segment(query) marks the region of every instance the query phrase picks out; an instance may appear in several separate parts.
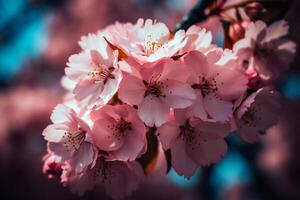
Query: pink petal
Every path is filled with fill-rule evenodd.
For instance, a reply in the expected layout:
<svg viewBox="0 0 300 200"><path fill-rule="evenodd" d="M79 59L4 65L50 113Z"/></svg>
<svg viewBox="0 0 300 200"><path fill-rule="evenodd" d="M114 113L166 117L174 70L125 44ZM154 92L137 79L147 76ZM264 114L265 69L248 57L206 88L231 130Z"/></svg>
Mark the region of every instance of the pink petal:
<svg viewBox="0 0 300 200"><path fill-rule="evenodd" d="M210 117L215 120L221 122L228 121L230 116L232 115L233 109L233 104L230 102L224 101L220 99L221 98L215 96L213 93L208 95L203 99L203 103L206 110Z"/></svg>
<svg viewBox="0 0 300 200"><path fill-rule="evenodd" d="M128 76L124 76L119 89L118 94L120 99L126 103L127 103L130 105L138 105L142 102L144 98L144 94L146 90L146 88L142 81L142 80L139 79L133 76L127 75Z"/></svg>
<svg viewBox="0 0 300 200"><path fill-rule="evenodd" d="M166 150L170 148L170 146L178 136L180 132L180 130L177 122L173 120L174 121L170 121L158 128L157 133L157 134L164 149Z"/></svg>
<svg viewBox="0 0 300 200"><path fill-rule="evenodd" d="M159 127L160 126L167 121L170 108L166 103L159 98L153 97L150 95L146 97L145 98L142 104L139 105L138 110L138 114L142 121L147 125L152 127L153 126Z"/></svg>
<svg viewBox="0 0 300 200"><path fill-rule="evenodd" d="M168 104L169 104L171 108L185 108L191 105L193 101L196 97L194 93L194 90L187 84L182 83L182 82L171 80L167 80L163 83L167 85L167 87L165 88L163 88L163 93L167 96L162 100L164 101Z"/></svg>
<svg viewBox="0 0 300 200"><path fill-rule="evenodd" d="M61 123L72 120L73 116L71 115L74 115L74 111L68 107L62 104L58 104L54 109L52 113L50 118L53 123Z"/></svg>
<svg viewBox="0 0 300 200"><path fill-rule="evenodd" d="M227 100L231 100L236 99L240 97L245 93L247 88L248 78L242 73L235 68L229 68L229 66L224 66L219 68L215 73L217 73L215 79L217 83L218 91L218 93L222 99Z"/></svg>
<svg viewBox="0 0 300 200"><path fill-rule="evenodd" d="M67 124L61 123L59 124L52 124L48 126L47 127L42 133L45 138L45 140L52 142L60 142L62 139L66 131L67 132L69 130L69 126Z"/></svg>
<svg viewBox="0 0 300 200"><path fill-rule="evenodd" d="M189 145L187 148L188 153L196 163L203 165L208 165L212 163L216 163L222 159L226 153L227 151L227 145L223 139L217 139L215 140L209 140L199 141L198 146L197 144L193 145Z"/></svg>
<svg viewBox="0 0 300 200"><path fill-rule="evenodd" d="M83 171L86 167L92 163L94 159L94 153L93 148L91 144L86 142L83 142L79 149L76 152L73 157L71 161L72 166L74 166L75 173L79 173Z"/></svg>
<svg viewBox="0 0 300 200"><path fill-rule="evenodd" d="M275 40L285 36L288 34L289 27L287 21L283 20L281 20L273 23L267 28L266 35L263 41L261 42L272 42L270 41Z"/></svg>
<svg viewBox="0 0 300 200"><path fill-rule="evenodd" d="M124 142L123 138L119 137L117 138L112 134L114 134L114 130L113 129L115 125L115 122L113 118L107 117L107 118L95 120L94 123L92 130L92 135L95 142L97 146L101 149L105 151L111 151L119 149L123 144Z"/></svg>
<svg viewBox="0 0 300 200"><path fill-rule="evenodd" d="M111 170L114 176L110 176L108 182L104 185L107 193L108 194L113 198L115 199L120 198L122 198L129 195L135 190L138 188L140 182L143 177L142 170L140 166L136 163L128 163L117 161L113 161L110 165Z"/></svg>
<svg viewBox="0 0 300 200"><path fill-rule="evenodd" d="M201 53L197 51L190 51L184 58L184 64L191 70L189 80L188 78L188 82L192 84L200 82L199 81L199 76L201 76L202 77L207 75L209 69L208 68L210 67L207 62L207 58Z"/></svg>
<svg viewBox="0 0 300 200"><path fill-rule="evenodd" d="M72 149L70 152L70 150L66 148L63 144L59 143L49 142L48 145L48 151L52 152L53 153L58 157L60 158L59 162L62 162L70 159L70 157L71 159L74 152Z"/></svg>
<svg viewBox="0 0 300 200"><path fill-rule="evenodd" d="M111 153L113 156L113 160L129 161L133 161L134 160L139 156L143 149L146 144L146 142L145 138L141 138L138 134L133 131L129 132L128 132L126 138L125 136L123 144L121 148L115 151L111 152ZM143 131L143 134L147 133L146 132L145 127Z"/></svg>
<svg viewBox="0 0 300 200"><path fill-rule="evenodd" d="M189 107L188 108L188 112L195 116L196 117L197 117L203 120L207 120L208 118L207 113L204 107L203 100L203 98L200 90L195 90L196 95L196 99L194 100L192 105Z"/></svg>
<svg viewBox="0 0 300 200"><path fill-rule="evenodd" d="M230 127L228 123L209 122L202 122L197 125L196 124L197 130L197 131L201 132L201 138L204 139L208 140L221 139L225 138L229 133L230 131Z"/></svg>
<svg viewBox="0 0 300 200"><path fill-rule="evenodd" d="M171 148L172 161L172 165L174 169L179 175L183 175L184 177L189 178L194 174L198 166L197 165L189 156L187 153L186 148L188 148L183 140L179 138L172 143Z"/></svg>

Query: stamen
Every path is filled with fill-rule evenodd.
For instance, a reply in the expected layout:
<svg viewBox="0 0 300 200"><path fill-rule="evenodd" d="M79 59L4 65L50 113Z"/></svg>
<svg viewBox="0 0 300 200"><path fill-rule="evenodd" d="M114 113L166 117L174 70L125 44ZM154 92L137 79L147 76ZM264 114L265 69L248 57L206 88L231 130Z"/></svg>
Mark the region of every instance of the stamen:
<svg viewBox="0 0 300 200"><path fill-rule="evenodd" d="M148 35L147 41L146 42L144 46L144 51L145 55L150 55L157 51L157 50L163 46L160 42L153 40L151 35Z"/></svg>
<svg viewBox="0 0 300 200"><path fill-rule="evenodd" d="M91 76L92 79L96 81L94 82L103 82L105 84L108 80L109 79L114 79L115 77L112 73L114 69L115 68L111 67L108 69L102 65L99 65L98 67L92 70L88 73L88 76Z"/></svg>
<svg viewBox="0 0 300 200"><path fill-rule="evenodd" d="M64 133L63 138L65 140L63 144L65 148L69 151L74 150L78 150L81 145L85 139L85 136L86 132L79 126L78 125L78 130L74 132L70 132L68 131Z"/></svg>
<svg viewBox="0 0 300 200"><path fill-rule="evenodd" d="M207 95L211 94L209 93L214 93L218 91L217 83L215 79L213 78L209 80L208 80L203 77L202 78L202 79L200 83L198 84L193 84L192 87L194 89L200 89L203 96L204 98Z"/></svg>
<svg viewBox="0 0 300 200"><path fill-rule="evenodd" d="M144 85L145 85L147 89L146 90L144 96L145 97L149 95L151 95L158 98L161 97L165 98L166 96L167 95L163 94L162 89L167 87L169 86L163 83L164 82L158 81L159 80L153 81L151 79L150 83L148 83L145 81L144 80Z"/></svg>

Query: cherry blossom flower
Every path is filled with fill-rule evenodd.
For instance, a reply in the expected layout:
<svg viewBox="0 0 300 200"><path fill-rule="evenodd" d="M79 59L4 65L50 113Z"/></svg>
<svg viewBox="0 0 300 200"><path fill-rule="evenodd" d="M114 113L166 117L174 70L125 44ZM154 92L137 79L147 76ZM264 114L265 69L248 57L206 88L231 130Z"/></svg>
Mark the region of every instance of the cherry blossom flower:
<svg viewBox="0 0 300 200"><path fill-rule="evenodd" d="M236 69L236 63L232 58L232 54L229 52L224 52L219 49L215 49L208 52L206 56L200 52L194 51L190 52L183 58L186 65L191 71L188 81L194 90L197 97L193 104L189 109L190 112L197 117L201 118L203 120L228 121L232 114L234 101L240 98L245 92L247 88L247 77L241 72Z"/></svg>
<svg viewBox="0 0 300 200"><path fill-rule="evenodd" d="M241 65L246 71L247 74L253 75L253 73L257 73L260 78L264 80L268 80L277 78L282 72L288 69L289 65L292 61L296 50L296 44L284 37L288 34L289 27L286 21L282 20L273 23L268 28L263 21L257 21L254 23L250 23L246 30L245 34L245 38L240 40L234 44L233 50L237 56Z"/></svg>
<svg viewBox="0 0 300 200"><path fill-rule="evenodd" d="M251 95L245 100L242 103L238 109L235 114L235 128L237 132L241 137L244 140L250 143L254 142L258 139L259 135L264 134L266 130L267 130L277 123L280 115L281 102L279 94L273 90L266 88L261 88L256 92Z"/></svg>
<svg viewBox="0 0 300 200"><path fill-rule="evenodd" d="M109 153L112 160L133 161L140 155L144 153L147 145L146 136L145 138L146 130L145 125L138 117L136 109L128 105L116 105L115 106L107 105L91 113L91 118L93 122L92 134L96 145L100 149Z"/></svg>
<svg viewBox="0 0 300 200"><path fill-rule="evenodd" d="M136 24L124 23L126 24L117 23L114 25L109 26L103 30L99 32L99 35L103 35L110 42L122 50L129 56L131 56L137 60L141 64L148 62L153 62L165 57L170 57L183 54L191 50L207 51L207 50L211 45L212 37L211 33L199 27L195 26L190 27L186 32L183 30L179 30L173 35L165 24L147 19L148 20L139 19Z"/></svg>
<svg viewBox="0 0 300 200"><path fill-rule="evenodd" d="M89 165L93 162L96 155L93 146L91 142L90 134L90 130L87 124L80 119L77 115L74 110L64 105L60 104L56 106L51 116L51 121L54 123L50 125L43 131L43 135L48 142L48 149L50 153L55 154L57 162L69 161L74 166L76 174L83 171L85 167Z"/></svg>
<svg viewBox="0 0 300 200"><path fill-rule="evenodd" d="M65 169L62 176L62 181L65 186L69 186L72 192L82 196L86 191L93 189L97 185L103 186L105 189L108 195L115 199L121 198L129 195L138 188L139 184L144 177L144 175L141 167L136 161L132 162L112 161L106 161L103 157L97 158L96 164L92 168L88 169L83 173L79 175L70 174L70 169L66 168Z"/></svg>
<svg viewBox="0 0 300 200"><path fill-rule="evenodd" d="M117 44L129 55L135 58L138 62L142 64L146 62L153 62L160 59L164 57L171 57L176 53L184 46L186 42L183 31L176 32L174 36L172 36L167 26L160 22L156 22L149 19L145 20L139 19L133 28L129 30L127 40L123 41L118 41L121 43Z"/></svg>
<svg viewBox="0 0 300 200"><path fill-rule="evenodd" d="M227 151L227 145L224 140L230 130L230 126L228 124L216 122L207 122L203 121L198 118L190 116L185 109L174 110L174 116L165 124L158 128L157 132L164 149L171 149L172 165L177 173L188 178L192 176L199 165L207 165L218 162L223 157Z"/></svg>
<svg viewBox="0 0 300 200"><path fill-rule="evenodd" d="M85 104L92 105L96 103L103 104L107 103L115 93L117 90L120 82L122 78L122 74L120 69L118 69L117 62L117 56L115 52L110 48L108 44L103 37L101 37L94 35L89 35L85 37L79 42L84 51L78 54L72 55L69 59L68 66L65 70L66 76L72 81L76 82L76 86L73 90L76 99L79 101L85 102Z"/></svg>
<svg viewBox="0 0 300 200"><path fill-rule="evenodd" d="M188 74L181 61L174 61L170 59L164 59L157 62L150 66L141 66L141 78L129 74L125 75L118 92L120 99L124 102L130 105L138 105L138 116L149 126L160 126L167 121L168 115L170 108L184 108L191 105L194 98L195 100L195 95L191 87L186 82Z"/></svg>

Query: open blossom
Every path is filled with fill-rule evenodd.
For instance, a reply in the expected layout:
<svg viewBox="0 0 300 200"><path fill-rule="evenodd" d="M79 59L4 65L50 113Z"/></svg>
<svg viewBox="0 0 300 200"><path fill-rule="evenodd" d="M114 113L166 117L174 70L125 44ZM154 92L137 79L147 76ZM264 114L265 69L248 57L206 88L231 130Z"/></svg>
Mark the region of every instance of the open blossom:
<svg viewBox="0 0 300 200"><path fill-rule="evenodd" d="M181 61L174 61L171 59L165 59L152 64L154 65L141 67L141 77L137 77L129 74L125 74L118 93L121 100L130 105L138 105L138 116L149 126L160 126L167 121L170 108L185 108L191 105L194 98L195 100L195 95L193 89L185 82L189 74L184 67Z"/></svg>
<svg viewBox="0 0 300 200"><path fill-rule="evenodd" d="M120 82L122 78L122 74L120 70L117 65L117 56L107 43L104 38L94 35L89 35L80 41L80 45L84 51L78 54L72 55L69 59L68 66L65 70L67 78L77 83L73 90L76 100L83 102L88 105L92 105L96 103L100 104L104 104L108 102L117 90Z"/></svg>
<svg viewBox="0 0 300 200"><path fill-rule="evenodd" d="M146 136L146 129L144 124L138 117L136 109L128 105L107 105L91 113L91 118L93 121L93 125L92 132L95 143L98 148L109 153L111 157L110 159L114 160L131 161L136 159L139 155L143 154L145 150L147 145Z"/></svg>
<svg viewBox="0 0 300 200"><path fill-rule="evenodd" d="M139 19L136 24L124 23L126 24L117 23L114 25L109 26L98 34L103 36L114 45L124 51L126 55L133 57L141 64L148 62L153 62L165 57L170 57L183 54L191 50L206 51L211 45L212 37L211 33L197 26L193 26L186 31L180 30L173 34L170 31L166 25L160 22L153 21L149 19L145 20Z"/></svg>
<svg viewBox="0 0 300 200"><path fill-rule="evenodd" d="M51 121L54 123L50 125L43 131L43 135L48 142L48 148L49 152L55 155L57 162L69 161L74 167L76 173L79 173L84 170L84 168L91 164L94 160L96 154L95 154L93 146L91 142L90 134L90 130L86 123L79 118L74 110L61 104L56 106L51 116Z"/></svg>
<svg viewBox="0 0 300 200"><path fill-rule="evenodd" d="M235 117L235 128L237 132L241 137L244 140L250 143L255 142L260 134L264 134L266 131L277 123L279 118L281 103L279 94L275 91L271 90L268 88L261 88L256 92L251 95L245 100L242 103L239 108L236 112Z"/></svg>
<svg viewBox="0 0 300 200"><path fill-rule="evenodd" d="M227 145L224 140L229 132L229 125L224 123L214 122L205 122L196 117L190 116L186 110L175 110L174 115L170 120L159 128L157 132L164 149L171 149L172 165L177 173L188 178L192 176L199 165L207 165L218 162L223 157L227 151Z"/></svg>
<svg viewBox="0 0 300 200"><path fill-rule="evenodd" d="M143 171L140 165L135 161L131 162L113 161L106 161L103 157L97 158L96 164L92 168L88 169L83 173L79 175L75 175L71 173L71 169L65 168L64 172L62 176L62 181L65 186L69 186L72 192L77 194L82 195L87 191L93 189L97 185L104 187L108 195L115 199L121 198L129 195L138 188L139 184L144 177Z"/></svg>
<svg viewBox="0 0 300 200"><path fill-rule="evenodd" d="M209 51L206 56L200 52L194 51L187 54L184 58L184 62L187 68L191 70L190 77L188 78L188 82L194 90L197 96L189 110L194 115L204 120L224 121L228 121L232 114L234 101L240 98L245 92L247 88L246 84L248 81L246 76L235 68L236 64L234 60L232 60L232 55L228 52L224 52L219 49Z"/></svg>
<svg viewBox="0 0 300 200"><path fill-rule="evenodd" d="M240 63L245 70L247 74L253 75L253 73L257 73L262 79L267 80L277 78L280 74L282 72L288 69L289 65L292 61L296 50L296 44L284 37L288 34L288 25L286 21L283 20L272 23L268 28L263 21L257 21L254 23L250 23L246 30L245 38L240 40L234 45L233 49L238 58Z"/></svg>

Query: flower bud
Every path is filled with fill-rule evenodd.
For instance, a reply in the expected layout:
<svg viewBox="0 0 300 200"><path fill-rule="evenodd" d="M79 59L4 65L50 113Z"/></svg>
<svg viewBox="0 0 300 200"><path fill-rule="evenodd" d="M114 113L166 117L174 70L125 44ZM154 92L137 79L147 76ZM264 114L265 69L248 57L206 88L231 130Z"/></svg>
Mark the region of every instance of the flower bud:
<svg viewBox="0 0 300 200"><path fill-rule="evenodd" d="M254 21L260 18L260 16L266 12L266 10L261 3L255 2L248 4L245 8L245 12L249 18L253 21Z"/></svg>
<svg viewBox="0 0 300 200"><path fill-rule="evenodd" d="M235 42L239 40L244 37L245 33L245 29L246 29L249 23L248 21L243 21L241 22L236 22L230 25L229 30L229 35L233 43L234 42Z"/></svg>
<svg viewBox="0 0 300 200"><path fill-rule="evenodd" d="M62 164L55 161L55 157L52 155L48 154L46 155L45 155L43 159L44 161L43 169L43 173L48 175L48 178L53 179L51 178L58 177L62 174Z"/></svg>

